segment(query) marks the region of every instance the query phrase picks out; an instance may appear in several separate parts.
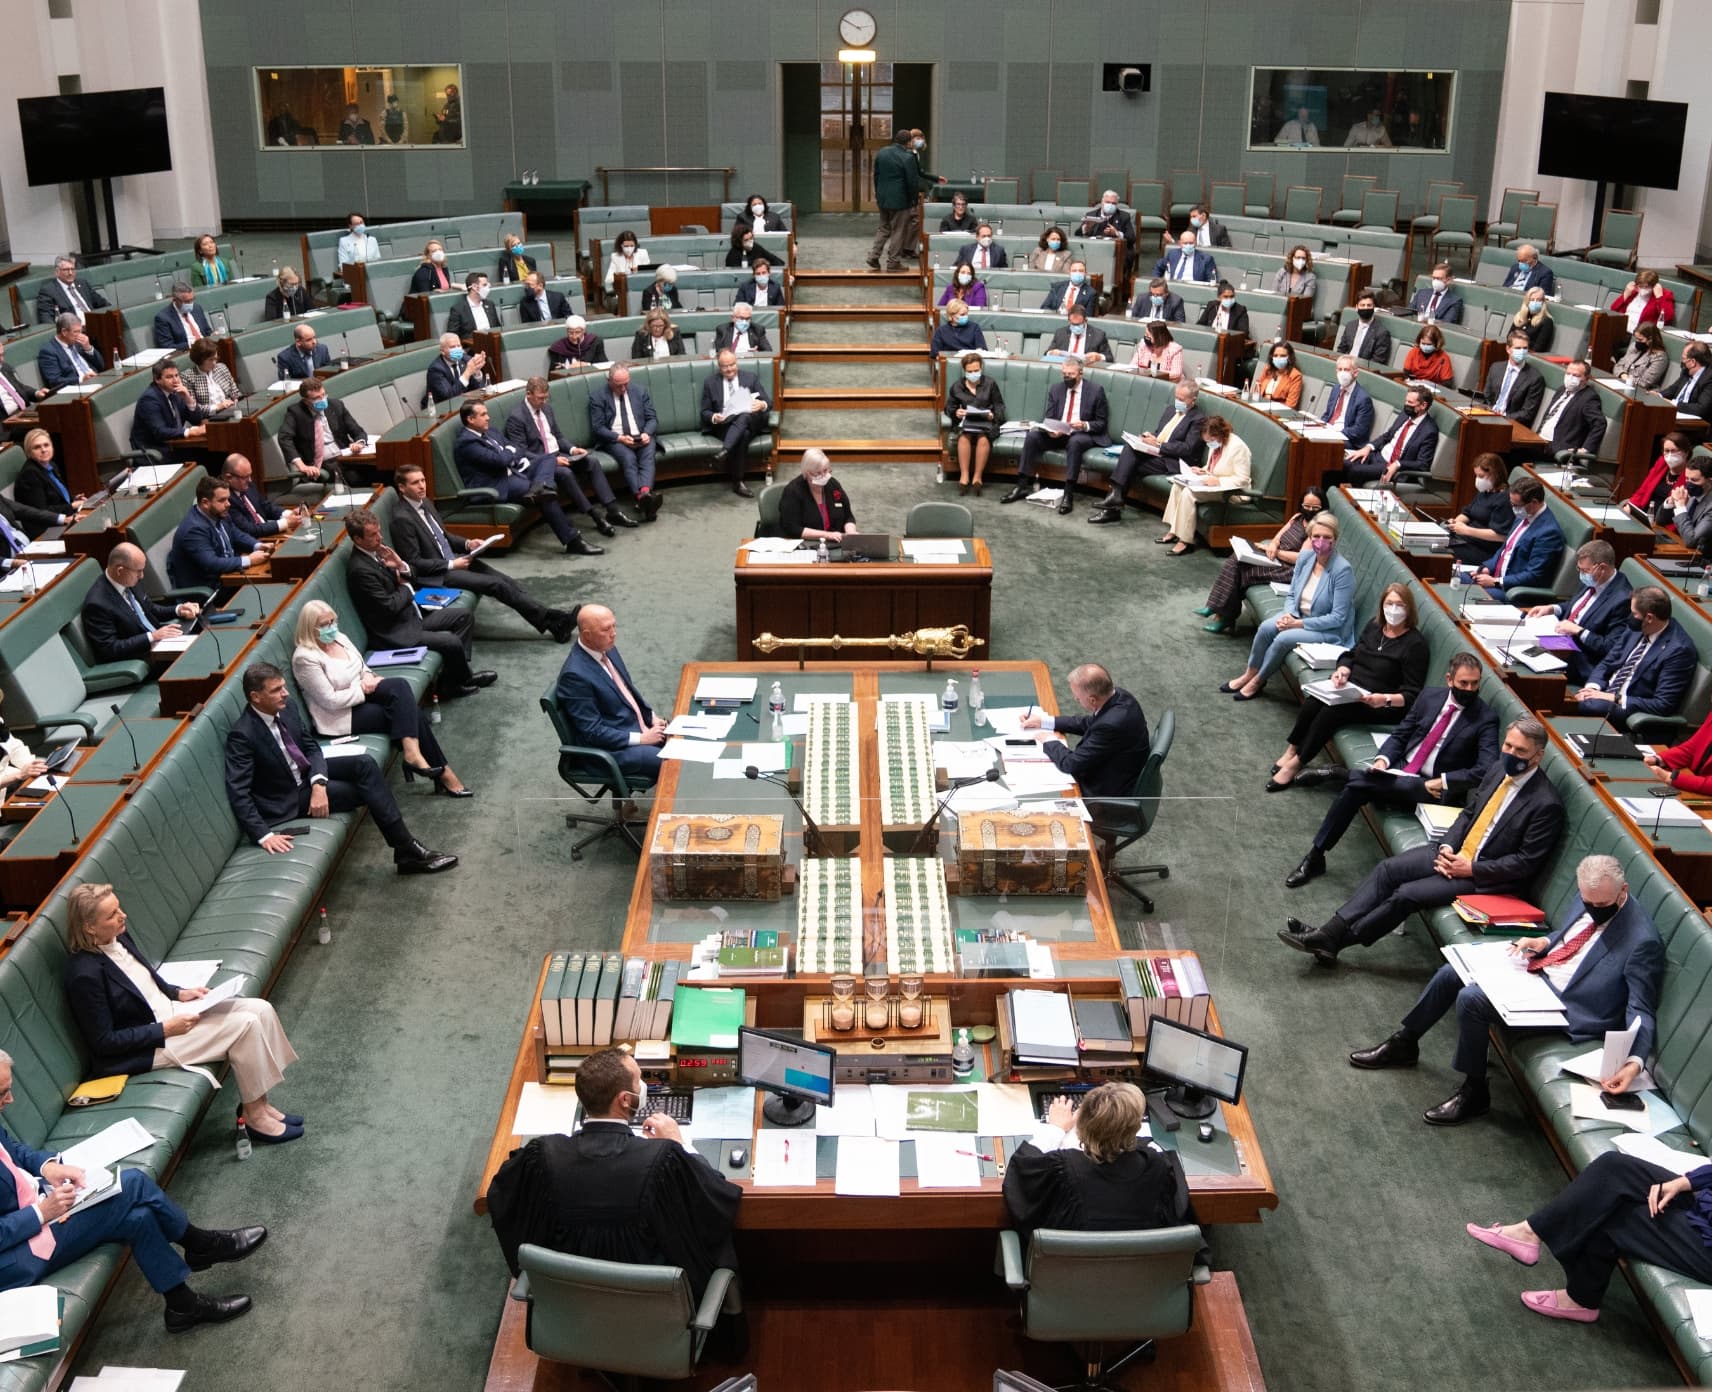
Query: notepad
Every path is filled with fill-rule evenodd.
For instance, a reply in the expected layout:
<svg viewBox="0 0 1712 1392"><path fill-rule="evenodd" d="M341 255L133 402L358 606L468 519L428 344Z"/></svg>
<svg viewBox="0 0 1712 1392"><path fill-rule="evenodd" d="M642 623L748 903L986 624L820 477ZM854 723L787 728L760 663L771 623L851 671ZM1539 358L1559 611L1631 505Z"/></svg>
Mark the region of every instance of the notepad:
<svg viewBox="0 0 1712 1392"><path fill-rule="evenodd" d="M835 1175L835 1193L840 1195L896 1197L900 1193L899 1142L875 1137L845 1136L839 1138Z"/></svg>

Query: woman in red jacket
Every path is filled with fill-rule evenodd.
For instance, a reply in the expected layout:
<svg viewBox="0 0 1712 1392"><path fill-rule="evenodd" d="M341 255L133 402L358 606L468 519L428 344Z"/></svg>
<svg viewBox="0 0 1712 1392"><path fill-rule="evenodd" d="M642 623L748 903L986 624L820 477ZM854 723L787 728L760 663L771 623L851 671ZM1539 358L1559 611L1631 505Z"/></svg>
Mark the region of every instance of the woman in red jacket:
<svg viewBox="0 0 1712 1392"><path fill-rule="evenodd" d="M1632 506L1650 515L1676 485L1693 449L1692 443L1684 433L1673 431L1663 437L1662 452L1629 500ZM1668 523L1669 519L1664 517L1661 522Z"/></svg>
<svg viewBox="0 0 1712 1392"><path fill-rule="evenodd" d="M1709 715L1696 732L1681 744L1643 755L1643 759L1655 778L1680 791L1712 795L1712 715Z"/></svg>
<svg viewBox="0 0 1712 1392"><path fill-rule="evenodd" d="M1673 292L1662 284L1656 271L1644 269L1638 272L1619 297L1609 307L1611 313L1624 313L1627 317L1627 331L1631 335L1641 323L1654 323L1663 328L1673 325L1675 308Z"/></svg>

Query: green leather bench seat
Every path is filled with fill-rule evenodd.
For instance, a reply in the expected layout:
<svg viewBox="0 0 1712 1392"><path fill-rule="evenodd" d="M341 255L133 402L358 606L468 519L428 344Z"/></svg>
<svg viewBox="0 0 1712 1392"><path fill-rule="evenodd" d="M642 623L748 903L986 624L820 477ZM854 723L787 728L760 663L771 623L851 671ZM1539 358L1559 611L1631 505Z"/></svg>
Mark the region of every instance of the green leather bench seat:
<svg viewBox="0 0 1712 1392"><path fill-rule="evenodd" d="M565 335L562 322L548 325L509 326L502 331L503 372L508 380L549 373L550 365L546 350ZM673 324L685 339L687 359L710 360L717 330L730 321L730 312L682 312L671 315ZM595 319L587 328L599 338L610 362L629 361L632 339L643 325L640 314L625 317ZM776 307L761 307L752 309L752 322L765 330L776 351L781 345L779 322L780 310ZM763 380L771 393L771 380ZM759 361L771 362L765 354ZM639 360L638 367L647 365Z"/></svg>
<svg viewBox="0 0 1712 1392"><path fill-rule="evenodd" d="M524 234L524 218L522 212L491 212L470 215L403 221L366 226L367 233L376 239L382 259L419 258L423 247L430 238L441 240L450 256L469 248L487 252L489 273L495 269L505 233ZM304 234L303 241L309 264L302 269L310 281L331 281L338 271L338 243L348 229L343 225Z"/></svg>

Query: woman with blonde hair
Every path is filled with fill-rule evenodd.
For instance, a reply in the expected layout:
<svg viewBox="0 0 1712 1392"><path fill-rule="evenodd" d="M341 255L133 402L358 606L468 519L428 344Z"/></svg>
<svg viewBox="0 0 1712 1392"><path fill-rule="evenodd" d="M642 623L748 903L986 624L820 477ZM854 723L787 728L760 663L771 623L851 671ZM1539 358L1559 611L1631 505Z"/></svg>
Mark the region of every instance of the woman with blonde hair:
<svg viewBox="0 0 1712 1392"><path fill-rule="evenodd" d="M1174 544L1169 554L1177 557L1194 551L1199 502L1212 495L1212 490L1247 488L1252 480L1252 455L1246 443L1234 435L1229 421L1217 415L1207 415L1201 428L1202 440L1209 447L1206 466L1188 466L1187 472L1205 481L1206 491L1190 486L1173 485L1164 505L1165 533L1155 540L1162 544Z"/></svg>
<svg viewBox="0 0 1712 1392"><path fill-rule="evenodd" d="M163 979L126 930L128 921L112 884L86 883L73 888L68 901L69 956L63 974L69 1006L90 1051L95 1075L128 1074L230 1061L241 1101L237 1114L254 1142L280 1144L304 1135L303 1119L273 1108L267 1097L297 1056L270 1002L236 997L199 1014L179 1008L208 995L208 987L176 988Z"/></svg>
<svg viewBox="0 0 1712 1392"><path fill-rule="evenodd" d="M652 359L686 355L687 349L681 332L673 325L669 315L663 308L655 308L646 312L641 326L633 337L630 355L631 359Z"/></svg>
<svg viewBox="0 0 1712 1392"><path fill-rule="evenodd" d="M431 238L425 244L420 263L413 273L408 293L415 294L443 292L454 288L450 274L446 268L446 252L442 242Z"/></svg>

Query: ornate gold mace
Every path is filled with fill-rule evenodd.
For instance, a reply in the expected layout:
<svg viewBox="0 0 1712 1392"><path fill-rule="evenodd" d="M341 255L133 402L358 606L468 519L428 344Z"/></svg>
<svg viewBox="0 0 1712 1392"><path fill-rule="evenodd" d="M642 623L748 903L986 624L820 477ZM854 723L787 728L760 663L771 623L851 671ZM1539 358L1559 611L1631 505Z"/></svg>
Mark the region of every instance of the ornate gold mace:
<svg viewBox="0 0 1712 1392"><path fill-rule="evenodd" d="M766 632L752 640L754 648L764 654L771 654L781 648L828 648L832 649L882 647L891 650L904 650L927 659L930 665L933 658L964 658L977 647L985 645L985 640L972 635L967 625L960 624L953 627L922 628L903 634L884 637L847 637L836 634L830 637L780 638ZM804 661L799 650L799 666Z"/></svg>

